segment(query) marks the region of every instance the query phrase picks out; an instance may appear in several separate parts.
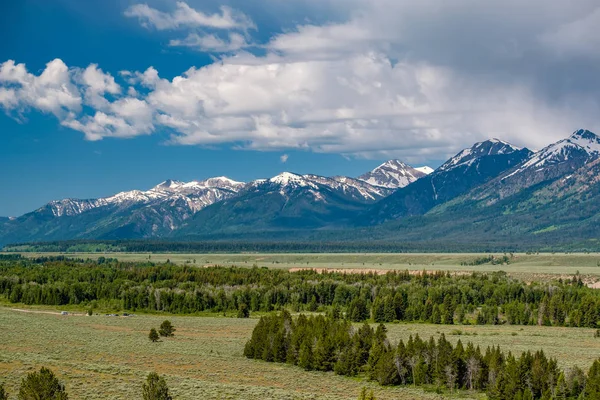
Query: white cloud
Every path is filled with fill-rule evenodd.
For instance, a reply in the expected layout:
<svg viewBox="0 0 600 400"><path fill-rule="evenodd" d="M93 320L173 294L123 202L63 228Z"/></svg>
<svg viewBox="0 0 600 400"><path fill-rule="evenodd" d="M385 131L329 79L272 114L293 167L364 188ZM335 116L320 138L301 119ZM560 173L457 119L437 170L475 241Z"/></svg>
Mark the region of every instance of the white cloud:
<svg viewBox="0 0 600 400"><path fill-rule="evenodd" d="M289 155L288 154L284 154L280 156L280 162L282 163L286 163L288 160L289 159Z"/></svg>
<svg viewBox="0 0 600 400"><path fill-rule="evenodd" d="M220 53L236 51L250 46L245 37L238 33L232 32L228 34L228 39L223 39L213 34L199 35L195 33L191 33L184 39L174 39L169 42L169 46L177 47L178 46L194 48L199 51L212 52L220 52Z"/></svg>
<svg viewBox="0 0 600 400"><path fill-rule="evenodd" d="M22 109L35 108L47 113L51 113L60 118L67 113L80 110L82 101L81 96L76 86L71 80L71 75L67 67L62 60L56 59L48 63L40 75L36 76L28 72L24 64L16 64L12 59L0 64L0 85L8 86L4 91L2 105L8 109Z"/></svg>
<svg viewBox="0 0 600 400"><path fill-rule="evenodd" d="M171 79L163 79L157 69L150 67L143 72L121 71L117 77L129 86L125 92L113 77L93 64L84 69L68 69L61 60L53 60L39 76L32 75L23 65L8 61L0 66L0 105L9 110L35 108L56 114L62 124L84 133L88 140L99 140L105 137L132 137L166 130L173 145L228 145L236 149L277 150L297 149L376 158L400 157L414 163L443 159L476 141L496 136L520 145L539 148L579 127L600 130L600 85L597 81L597 48L586 43L586 34L595 23L597 4L587 0L572 4L535 0L525 3L516 0L481 2L471 0L441 1L375 0L371 2L330 0L331 5L356 9L347 20L319 25L303 24L267 39L259 56L246 49L257 44L247 33L237 33L249 26L232 10L210 15L186 13L184 3L178 3L176 11L166 13L138 4L127 11L155 29L189 29L186 39L173 39L170 44L205 51L230 53L209 65L190 69ZM557 59L556 54L576 54L583 62L575 65ZM213 31L201 32L193 29L210 26ZM581 73L583 64L595 74ZM82 104L94 108L91 113L81 108Z"/></svg>
<svg viewBox="0 0 600 400"><path fill-rule="evenodd" d="M146 27L152 27L158 30L169 30L183 28L190 28L203 27L219 29L247 29L256 28L251 19L244 14L229 7L225 6L220 6L220 13L211 14L211 15L196 10L190 7L187 3L180 1L176 3L176 9L171 12L163 12L150 7L146 4L136 4L128 8L125 12L125 16L134 18L138 18L141 24Z"/></svg>
<svg viewBox="0 0 600 400"><path fill-rule="evenodd" d="M103 96L107 93L114 95L120 94L121 90L120 86L115 82L114 78L110 74L106 74L95 64L91 64L84 70L83 70L77 78L79 84L80 84L86 88L84 95L87 104L97 109L104 109L109 106L109 101Z"/></svg>

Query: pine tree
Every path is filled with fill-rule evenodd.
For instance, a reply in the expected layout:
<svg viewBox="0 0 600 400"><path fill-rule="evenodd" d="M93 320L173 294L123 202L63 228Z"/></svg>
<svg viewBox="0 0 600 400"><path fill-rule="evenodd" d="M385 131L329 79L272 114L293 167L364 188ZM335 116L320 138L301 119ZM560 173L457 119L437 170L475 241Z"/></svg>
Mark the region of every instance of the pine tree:
<svg viewBox="0 0 600 400"><path fill-rule="evenodd" d="M385 316L385 304L382 298L378 296L373 303L372 310L372 315L374 322L380 323L383 322L387 322Z"/></svg>
<svg viewBox="0 0 600 400"><path fill-rule="evenodd" d="M250 311L248 307L245 303L240 303L238 307L237 319L238 318L249 318L250 314Z"/></svg>
<svg viewBox="0 0 600 400"><path fill-rule="evenodd" d="M52 371L44 367L42 367L39 372L30 373L22 381L18 395L18 400L67 400L68 398L64 385L61 384Z"/></svg>
<svg viewBox="0 0 600 400"><path fill-rule="evenodd" d="M585 387L585 398L590 399L600 399L600 360L596 360L592 365L588 373L587 381Z"/></svg>
<svg viewBox="0 0 600 400"><path fill-rule="evenodd" d="M160 327L159 332L160 336L166 337L170 337L174 336L175 329L169 320L164 320L166 321L163 321Z"/></svg>
<svg viewBox="0 0 600 400"><path fill-rule="evenodd" d="M143 400L172 400L165 379L154 372L151 372L147 377L146 383L144 383L143 388Z"/></svg>
<svg viewBox="0 0 600 400"><path fill-rule="evenodd" d="M299 354L298 359L298 365L306 370L313 370L313 356L312 347L308 340L304 340L301 345Z"/></svg>
<svg viewBox="0 0 600 400"><path fill-rule="evenodd" d="M149 340L153 342L157 342L159 339L160 338L158 333L155 328L152 328L149 333Z"/></svg>
<svg viewBox="0 0 600 400"><path fill-rule="evenodd" d="M431 318L431 322L434 324L441 324L442 320L441 319L441 315L439 307L436 303L433 307Z"/></svg>

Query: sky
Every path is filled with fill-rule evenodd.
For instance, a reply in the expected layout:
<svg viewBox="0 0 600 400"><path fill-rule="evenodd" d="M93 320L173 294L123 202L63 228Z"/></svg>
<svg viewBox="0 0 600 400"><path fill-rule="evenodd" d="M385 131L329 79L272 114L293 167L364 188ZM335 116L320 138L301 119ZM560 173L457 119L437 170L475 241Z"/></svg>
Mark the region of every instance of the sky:
<svg viewBox="0 0 600 400"><path fill-rule="evenodd" d="M242 182L286 172L357 176L388 159L397 158L416 166L438 166L447 158L478 141L494 137L536 150L564 137L580 127L600 132L600 5L597 0L529 0L453 0L227 0L150 1L7 0L0 5L0 216L19 216L54 199L103 197L124 190L147 189L166 179L192 180L224 175Z"/></svg>

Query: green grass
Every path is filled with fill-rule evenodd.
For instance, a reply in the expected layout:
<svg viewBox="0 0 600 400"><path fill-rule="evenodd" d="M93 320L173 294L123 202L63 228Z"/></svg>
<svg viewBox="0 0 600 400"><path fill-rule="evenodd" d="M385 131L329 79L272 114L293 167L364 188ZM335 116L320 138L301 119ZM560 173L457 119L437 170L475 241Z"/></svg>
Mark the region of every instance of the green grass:
<svg viewBox="0 0 600 400"><path fill-rule="evenodd" d="M2 335L0 343L0 374L13 396L22 377L44 365L53 369L65 383L72 398L99 399L131 399L140 397L142 383L149 371L155 371L165 376L175 399L356 399L361 387L365 385L374 389L378 399L440 399L439 395L412 388L382 388L362 380L337 376L333 373L307 372L293 366L250 360L243 357L242 350L257 320L219 317L184 317L140 315L129 318L119 318L96 315L91 317L19 312L0 306L0 324ZM445 333L450 341L471 341L485 348L490 345L500 345L503 350L516 352L543 349L550 355L558 358L561 368L576 364L586 369L600 353L600 340L593 337L594 329L504 326L448 326L421 324L389 324L388 329L392 343L417 333L424 338ZM168 317L177 329L176 336L158 343L151 343L146 336L151 327L157 327ZM466 394L460 398L481 398Z"/></svg>

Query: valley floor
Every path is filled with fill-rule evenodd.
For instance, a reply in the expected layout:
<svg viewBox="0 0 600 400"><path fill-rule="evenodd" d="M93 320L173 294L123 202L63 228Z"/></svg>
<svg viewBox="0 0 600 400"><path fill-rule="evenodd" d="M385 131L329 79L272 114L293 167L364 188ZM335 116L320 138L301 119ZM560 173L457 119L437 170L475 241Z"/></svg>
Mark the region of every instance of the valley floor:
<svg viewBox="0 0 600 400"><path fill-rule="evenodd" d="M526 281L564 278L570 278L578 272L585 277L586 283L593 284L600 281L600 253L544 253L536 254L514 253L427 253L244 253L222 254L217 253L203 254L161 253L51 253L20 253L24 256L31 257L64 255L70 257L98 259L99 257L116 258L120 261L151 261L157 263L169 261L181 265L207 266L220 265L252 266L288 269L297 269L304 268L346 270L353 273L363 269L372 272L386 272L390 270L431 271L441 270L455 272L464 272L476 271L485 272L504 271L513 276ZM510 263L493 265L489 262L477 265L468 265L491 255L498 259L507 256Z"/></svg>
<svg viewBox="0 0 600 400"><path fill-rule="evenodd" d="M15 395L21 378L42 366L52 368L66 385L71 398L100 399L128 399L140 397L142 383L149 372L154 371L164 375L175 399L308 399L355 400L363 386L372 387L378 399L429 399L452 398L411 388L383 388L359 379L336 376L332 373L306 372L297 367L246 359L242 354L244 345L258 319L241 319L225 317L184 317L145 315L122 317L70 315L64 317L48 307L28 310L44 312L20 312L11 307L0 307L0 326L3 330L0 345L0 374L11 394ZM594 338L594 329L514 326L451 326L420 324L388 324L388 335L393 342L417 333L424 339L444 333L450 341L472 342L483 347L498 345L504 350L519 353L526 350L542 349L549 355L557 358L561 368L576 364L587 370L600 351L600 339ZM151 327L158 327L166 317L177 327L176 336L157 343L151 343L146 336ZM464 393L459 398L482 398Z"/></svg>

